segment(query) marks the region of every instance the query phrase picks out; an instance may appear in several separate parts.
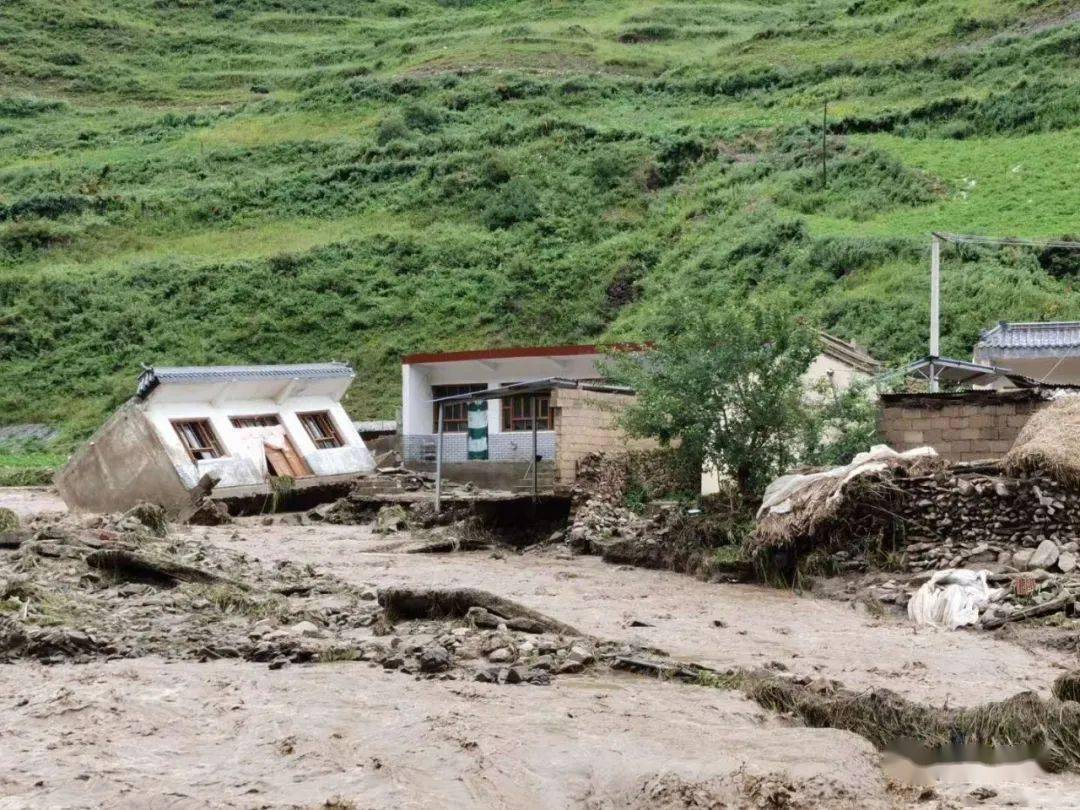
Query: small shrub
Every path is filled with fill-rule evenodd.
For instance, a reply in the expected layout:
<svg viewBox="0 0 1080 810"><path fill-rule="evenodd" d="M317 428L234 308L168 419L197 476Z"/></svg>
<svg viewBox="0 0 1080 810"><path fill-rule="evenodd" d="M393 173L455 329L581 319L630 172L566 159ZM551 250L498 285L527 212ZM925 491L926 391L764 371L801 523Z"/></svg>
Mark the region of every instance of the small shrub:
<svg viewBox="0 0 1080 810"><path fill-rule="evenodd" d="M512 174L510 166L503 156L497 153L490 153L482 160L478 171L480 184L487 188L494 188L508 182L511 178Z"/></svg>
<svg viewBox="0 0 1080 810"><path fill-rule="evenodd" d="M70 241L70 233L48 222L37 220L12 223L0 232L0 248L9 254L16 255L47 249Z"/></svg>
<svg viewBox="0 0 1080 810"><path fill-rule="evenodd" d="M25 198L17 201L8 206L0 206L0 221L21 219L29 217L38 217L48 219L55 219L68 214L78 214L89 208L92 202L85 197L67 194L42 194Z"/></svg>
<svg viewBox="0 0 1080 810"><path fill-rule="evenodd" d="M1040 267L1051 276L1061 279L1071 279L1080 276L1080 250L1073 248L1050 246L1040 251L1037 258ZM1064 235L1060 241L1080 241L1080 237L1073 235Z"/></svg>
<svg viewBox="0 0 1080 810"><path fill-rule="evenodd" d="M376 132L376 140L379 145L385 145L393 141L400 140L408 140L411 135L409 128L402 118L395 116L381 120L377 127Z"/></svg>
<svg viewBox="0 0 1080 810"><path fill-rule="evenodd" d="M540 209L536 201L537 191L533 185L523 180L513 180L503 185L482 212L482 219L488 228L494 230L508 228L515 224L534 220L541 214Z"/></svg>
<svg viewBox="0 0 1080 810"><path fill-rule="evenodd" d="M656 24L646 24L624 30L617 37L618 41L625 44L635 44L666 41L675 38L678 33L678 29L666 25Z"/></svg>
<svg viewBox="0 0 1080 810"><path fill-rule="evenodd" d="M443 123L443 115L438 109L426 104L414 103L406 106L403 112L403 119L406 126L410 129L428 133L436 131Z"/></svg>
<svg viewBox="0 0 1080 810"><path fill-rule="evenodd" d="M77 66L84 63L84 59L80 54L70 51L51 53L47 58L52 64L63 66Z"/></svg>

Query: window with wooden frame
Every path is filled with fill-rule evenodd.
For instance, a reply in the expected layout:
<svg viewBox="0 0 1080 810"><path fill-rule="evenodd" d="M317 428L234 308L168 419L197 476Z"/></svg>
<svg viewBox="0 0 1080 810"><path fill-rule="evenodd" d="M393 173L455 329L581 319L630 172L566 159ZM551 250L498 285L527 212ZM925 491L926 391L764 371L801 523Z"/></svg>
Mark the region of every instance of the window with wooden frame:
<svg viewBox="0 0 1080 810"><path fill-rule="evenodd" d="M516 394L502 399L502 430L508 432L532 430L532 394ZM544 393L535 395L537 412L537 430L554 430L553 413L550 407L550 394Z"/></svg>
<svg viewBox="0 0 1080 810"><path fill-rule="evenodd" d="M280 425L280 420L278 416L273 413L268 415L240 416L230 417L230 421L233 427L240 428L275 427Z"/></svg>
<svg viewBox="0 0 1080 810"><path fill-rule="evenodd" d="M465 433L468 429L468 402L444 404L443 431L450 433ZM432 385L432 398L437 400L445 397L461 395L486 390L488 386L484 384L463 384L459 385ZM433 433L438 433L438 415L439 407L438 403L433 403Z"/></svg>
<svg viewBox="0 0 1080 810"><path fill-rule="evenodd" d="M328 449L342 447L344 443L334 423L329 411L320 411L316 412L298 413L297 416L317 449Z"/></svg>
<svg viewBox="0 0 1080 810"><path fill-rule="evenodd" d="M221 444L208 419L197 419L193 420L174 420L172 424L189 456L194 461L198 461L219 458L225 455Z"/></svg>

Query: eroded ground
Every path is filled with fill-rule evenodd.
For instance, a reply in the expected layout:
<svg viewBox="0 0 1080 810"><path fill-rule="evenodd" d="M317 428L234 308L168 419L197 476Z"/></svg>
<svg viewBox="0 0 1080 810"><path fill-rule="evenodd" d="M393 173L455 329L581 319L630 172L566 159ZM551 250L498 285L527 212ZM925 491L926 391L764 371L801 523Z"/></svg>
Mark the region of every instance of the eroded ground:
<svg viewBox="0 0 1080 810"><path fill-rule="evenodd" d="M654 680L597 667L554 675L548 685L481 683L466 668L434 676L385 668L382 660L290 663L249 660L199 660L197 648L176 644L190 652L172 661L157 648L136 657L47 665L23 658L0 667L0 731L5 753L0 771L0 807L319 807L331 802L358 807L707 807L1080 806L1080 780L1070 775L1020 776L971 796L980 781L927 793L888 786L873 746L854 733L808 728L766 711L737 692ZM840 680L850 688L888 687L908 697L937 704L968 705L1032 688L1046 694L1054 677L1076 663L1065 653L1025 648L982 633L917 631L896 619L869 615L844 604L751 586L710 585L680 575L614 566L552 548L527 552L402 553L408 535L376 536L365 526L265 526L256 518L227 527L170 529L178 549L209 542L207 561L243 553L268 586L284 571L320 582L340 581L357 593L395 586L477 587L517 601L599 639L664 651L677 659L723 668L771 666L775 671ZM369 628L349 625L341 636L365 644Z"/></svg>

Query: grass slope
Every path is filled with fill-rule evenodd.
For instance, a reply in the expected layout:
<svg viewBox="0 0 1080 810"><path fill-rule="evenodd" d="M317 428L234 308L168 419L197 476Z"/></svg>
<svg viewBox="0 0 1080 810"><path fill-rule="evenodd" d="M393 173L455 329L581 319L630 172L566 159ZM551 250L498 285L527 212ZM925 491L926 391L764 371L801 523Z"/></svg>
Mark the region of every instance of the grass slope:
<svg viewBox="0 0 1080 810"><path fill-rule="evenodd" d="M917 355L925 344L927 233L931 228L1040 237L1080 232L1080 13L1066 0L774 0L770 2L578 2L526 0L69 0L12 0L0 26L0 311L0 422L59 422L70 439L86 435L132 388L138 363L264 362L344 358L360 371L348 405L357 417L392 415L398 401L398 356L410 350L647 336L670 326L679 305L711 306L749 296L788 295L822 326L865 343L891 362ZM979 329L1000 318L1080 317L1079 262L1035 250L947 250L944 278L944 348L965 357ZM828 188L820 183L820 119L829 103Z"/></svg>

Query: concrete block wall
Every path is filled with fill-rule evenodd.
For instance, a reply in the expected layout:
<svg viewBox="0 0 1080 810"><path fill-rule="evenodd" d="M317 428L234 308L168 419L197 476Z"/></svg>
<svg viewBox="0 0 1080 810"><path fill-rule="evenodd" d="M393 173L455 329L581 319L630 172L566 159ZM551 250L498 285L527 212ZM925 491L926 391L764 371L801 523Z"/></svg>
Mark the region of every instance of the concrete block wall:
<svg viewBox="0 0 1080 810"><path fill-rule="evenodd" d="M942 456L953 461L969 461L1000 458L1011 448L1017 436L1032 414L1048 403L1038 391L973 391L954 394L901 394L883 395L879 412L878 432L882 441L898 451L926 445L933 447Z"/></svg>
<svg viewBox="0 0 1080 810"><path fill-rule="evenodd" d="M552 392L551 406L554 411L554 425L558 451L555 469L555 485L557 490L568 490L575 480L578 462L589 453L598 452L607 454L657 448L659 444L655 440L629 439L617 425L619 414L634 400L632 395L591 391L578 389L557 389Z"/></svg>

